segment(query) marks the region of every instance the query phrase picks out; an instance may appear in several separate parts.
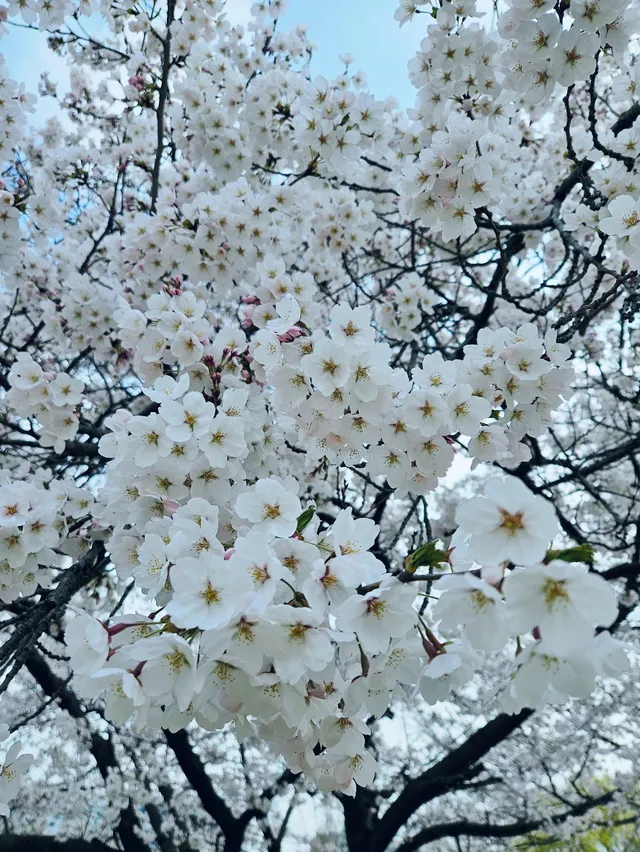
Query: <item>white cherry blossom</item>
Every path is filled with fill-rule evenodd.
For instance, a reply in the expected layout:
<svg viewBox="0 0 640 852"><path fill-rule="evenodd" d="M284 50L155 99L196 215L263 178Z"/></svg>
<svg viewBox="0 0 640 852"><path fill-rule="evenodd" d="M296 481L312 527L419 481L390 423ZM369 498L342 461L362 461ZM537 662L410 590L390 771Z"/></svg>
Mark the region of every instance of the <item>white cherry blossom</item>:
<svg viewBox="0 0 640 852"><path fill-rule="evenodd" d="M456 519L462 529L470 535L470 545L478 561L493 564L507 560L520 565L533 565L541 560L558 530L558 525L553 508L544 498L533 494L518 480L512 477L502 479L495 477L486 482L483 496L475 497L460 506L456 514Z"/></svg>
<svg viewBox="0 0 640 852"><path fill-rule="evenodd" d="M591 637L595 626L609 627L617 617L618 609L615 594L607 582L595 573L589 571L586 565L553 560L551 562L513 571L504 579L503 588L513 631L521 632L538 627L547 646L553 648L562 653L586 644Z"/></svg>

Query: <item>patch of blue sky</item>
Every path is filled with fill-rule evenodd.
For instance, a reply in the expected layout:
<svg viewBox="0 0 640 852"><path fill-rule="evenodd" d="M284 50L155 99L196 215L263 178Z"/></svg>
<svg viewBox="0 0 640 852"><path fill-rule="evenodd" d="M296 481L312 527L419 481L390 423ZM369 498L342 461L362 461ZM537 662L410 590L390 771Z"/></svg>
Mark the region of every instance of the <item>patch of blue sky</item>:
<svg viewBox="0 0 640 852"><path fill-rule="evenodd" d="M407 63L415 54L426 33L427 16L419 16L411 23L401 28L393 17L397 4L396 0L290 0L289 7L279 21L279 28L289 29L301 23L306 23L308 35L315 46L311 67L312 72L330 78L342 73L345 68L338 57L350 53L354 60L351 70L364 72L369 90L377 97L383 99L393 95L401 107L413 107L415 98L415 90L408 78Z"/></svg>

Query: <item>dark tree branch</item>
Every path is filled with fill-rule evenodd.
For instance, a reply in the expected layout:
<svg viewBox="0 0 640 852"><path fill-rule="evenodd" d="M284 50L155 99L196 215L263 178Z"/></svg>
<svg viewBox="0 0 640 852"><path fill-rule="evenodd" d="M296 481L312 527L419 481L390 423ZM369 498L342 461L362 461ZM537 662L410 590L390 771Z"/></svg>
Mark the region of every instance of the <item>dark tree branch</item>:
<svg viewBox="0 0 640 852"><path fill-rule="evenodd" d="M26 659L26 668L38 683L45 694L58 700L61 707L75 719L84 720L87 712L78 698L59 676L54 673L41 655L33 650ZM95 731L90 731L90 750L100 774L105 781L111 771L120 771L119 765L111 736L104 737ZM115 830L125 852L149 852L148 848L137 835L136 830L139 822L130 799L127 806L121 813L120 820Z"/></svg>
<svg viewBox="0 0 640 852"><path fill-rule="evenodd" d="M252 808L244 811L239 817L235 817L223 797L217 793L200 757L193 749L185 730L174 732L164 730L166 741L174 753L183 772L199 799L204 809L213 819L225 838L224 852L240 852L247 826L252 819L263 815L262 811Z"/></svg>
<svg viewBox="0 0 640 852"><path fill-rule="evenodd" d="M502 825L487 823L475 823L468 821L461 821L449 823L442 823L424 828L416 834L397 847L396 852L414 852L437 840L449 837L457 838L462 837L505 838L518 837L532 832L551 824L558 825L573 817L583 815L593 808L606 804L613 798L615 792L608 792L597 798L590 798L570 808L563 813L554 815L546 820L524 820Z"/></svg>
<svg viewBox="0 0 640 852"><path fill-rule="evenodd" d="M174 18L176 0L167 0L167 26L165 35L162 41L162 68L157 110L156 114L157 128L156 150L152 174L151 199L150 213L155 213L160 185L160 169L162 157L164 150L164 124L165 108L169 90L169 75L171 64L171 28Z"/></svg>
<svg viewBox="0 0 640 852"><path fill-rule="evenodd" d="M383 852L390 844L395 836L413 814L424 804L446 793L456 789L466 780L482 771L482 766L478 767L478 762L497 745L501 743L524 723L533 714L533 710L524 710L517 714L511 715L501 714L474 733L462 744L448 754L444 758L417 777L408 781L403 790L375 825L371 838L370 852Z"/></svg>
<svg viewBox="0 0 640 852"><path fill-rule="evenodd" d="M116 847L107 845L96 839L92 840L76 839L59 840L53 837L29 835L0 834L0 848L5 852L116 852Z"/></svg>
<svg viewBox="0 0 640 852"><path fill-rule="evenodd" d="M0 687L0 691L5 690L26 659L29 653L47 626L55 617L59 616L75 594L90 582L100 576L108 563L103 542L97 540L80 560L65 571L55 589L42 597L17 624L12 633L0 649L0 670L5 670L11 665L12 667Z"/></svg>

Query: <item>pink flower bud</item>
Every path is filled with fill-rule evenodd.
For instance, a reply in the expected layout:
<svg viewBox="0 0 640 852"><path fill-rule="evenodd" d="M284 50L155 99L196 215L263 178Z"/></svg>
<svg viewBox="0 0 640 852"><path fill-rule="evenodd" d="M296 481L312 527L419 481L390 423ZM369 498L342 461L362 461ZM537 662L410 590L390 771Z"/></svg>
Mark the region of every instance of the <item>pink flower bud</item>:
<svg viewBox="0 0 640 852"><path fill-rule="evenodd" d="M112 626L106 627L107 632L110 638L117 635L125 630L131 626L131 624L125 623L121 623Z"/></svg>
<svg viewBox="0 0 640 852"><path fill-rule="evenodd" d="M172 516L179 507L179 503L174 500L165 499L163 502L165 516Z"/></svg>
<svg viewBox="0 0 640 852"><path fill-rule="evenodd" d="M496 566L483 566L481 569L481 578L490 584L497 587L503 578L504 572L504 568L500 565Z"/></svg>
<svg viewBox="0 0 640 852"><path fill-rule="evenodd" d="M438 654L438 653L434 645L427 639L423 637L422 640L422 644L425 651L430 660L434 659Z"/></svg>

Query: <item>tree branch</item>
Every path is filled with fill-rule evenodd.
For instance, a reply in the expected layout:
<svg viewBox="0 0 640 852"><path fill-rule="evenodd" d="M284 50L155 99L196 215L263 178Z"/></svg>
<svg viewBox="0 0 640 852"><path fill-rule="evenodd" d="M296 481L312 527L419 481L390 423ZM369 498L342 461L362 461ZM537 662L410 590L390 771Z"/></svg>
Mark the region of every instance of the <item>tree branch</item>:
<svg viewBox="0 0 640 852"><path fill-rule="evenodd" d="M370 848L371 852L383 852L389 845L397 833L406 823L413 813L424 804L456 788L464 780L481 771L477 765L479 760L516 730L534 713L528 709L514 715L501 714L474 733L461 745L448 754L444 758L417 777L408 781L404 789L391 805L374 827Z"/></svg>
<svg viewBox="0 0 640 852"><path fill-rule="evenodd" d="M185 776L198 796L205 811L214 819L225 839L224 852L238 852L241 848L248 823L256 816L262 816L262 812L255 808L249 809L236 818L226 802L216 791L200 757L193 749L185 730L174 732L165 729L165 737L168 744L173 751Z"/></svg>
<svg viewBox="0 0 640 852"><path fill-rule="evenodd" d="M108 845L98 840L71 839L59 840L53 837L45 836L8 834L0 834L0 846L4 852L115 852L116 848Z"/></svg>
<svg viewBox="0 0 640 852"><path fill-rule="evenodd" d="M500 825L462 821L447 823L426 827L397 847L396 852L415 852L419 849L437 840L449 837L456 837L511 838L530 833L550 824L558 825L573 817L583 815L593 808L608 803L613 797L614 791L606 793L599 797L581 802L562 813L554 815L544 820L523 820L507 824Z"/></svg>
<svg viewBox="0 0 640 852"><path fill-rule="evenodd" d="M164 149L164 122L165 108L169 90L169 73L171 65L171 26L174 20L175 4L176 0L167 0L167 24L166 33L162 43L162 70L161 79L156 117L157 121L157 130L156 149L152 175L151 198L150 212L155 214L159 189L160 170L161 162Z"/></svg>

